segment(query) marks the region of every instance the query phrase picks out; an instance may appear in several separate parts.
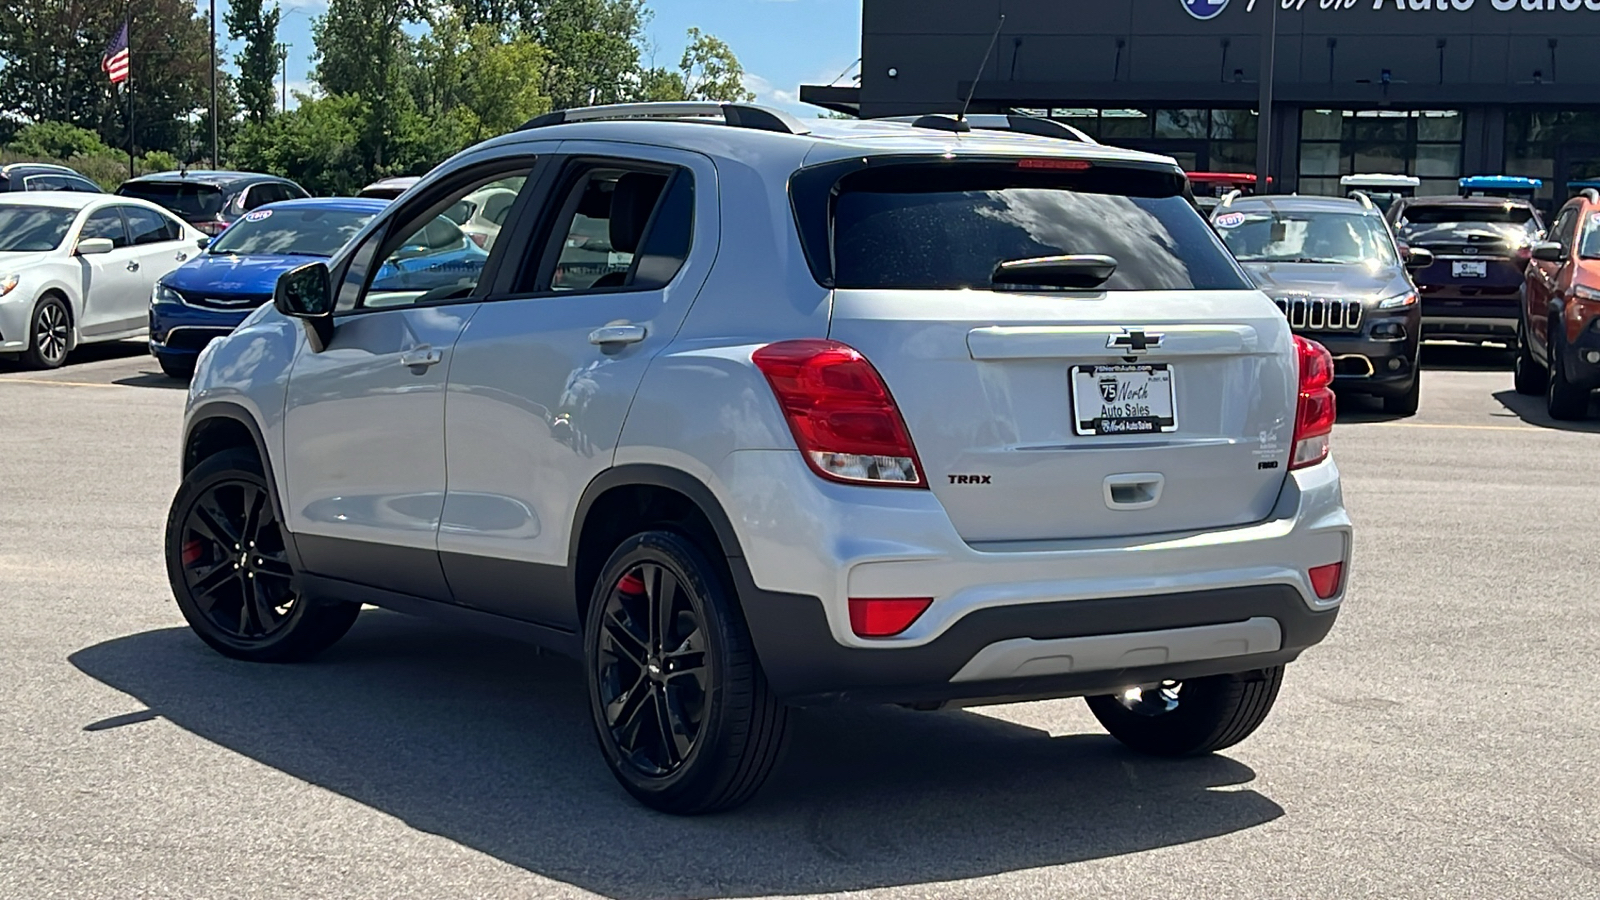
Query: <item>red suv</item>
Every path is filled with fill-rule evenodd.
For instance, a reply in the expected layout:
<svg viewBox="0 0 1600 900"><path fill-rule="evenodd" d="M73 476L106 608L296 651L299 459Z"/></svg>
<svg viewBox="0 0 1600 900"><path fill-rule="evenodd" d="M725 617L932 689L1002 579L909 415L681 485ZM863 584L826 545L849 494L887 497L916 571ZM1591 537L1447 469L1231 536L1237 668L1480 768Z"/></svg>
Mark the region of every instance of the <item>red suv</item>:
<svg viewBox="0 0 1600 900"><path fill-rule="evenodd" d="M1519 393L1531 395L1545 393L1549 415L1567 421L1586 417L1591 391L1600 386L1600 193L1587 188L1562 208L1551 230L1549 241L1534 244L1525 275L1514 384Z"/></svg>

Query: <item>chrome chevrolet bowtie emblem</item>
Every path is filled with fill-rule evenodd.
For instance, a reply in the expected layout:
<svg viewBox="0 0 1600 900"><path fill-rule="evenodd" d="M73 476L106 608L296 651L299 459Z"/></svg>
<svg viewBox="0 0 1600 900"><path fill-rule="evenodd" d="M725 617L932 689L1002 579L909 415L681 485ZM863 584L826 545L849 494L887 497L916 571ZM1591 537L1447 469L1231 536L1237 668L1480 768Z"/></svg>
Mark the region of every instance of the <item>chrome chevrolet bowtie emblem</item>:
<svg viewBox="0 0 1600 900"><path fill-rule="evenodd" d="M1123 333L1108 337L1107 349L1121 349L1136 352L1141 352L1160 346L1164 335L1157 333L1147 333L1141 330L1128 330Z"/></svg>

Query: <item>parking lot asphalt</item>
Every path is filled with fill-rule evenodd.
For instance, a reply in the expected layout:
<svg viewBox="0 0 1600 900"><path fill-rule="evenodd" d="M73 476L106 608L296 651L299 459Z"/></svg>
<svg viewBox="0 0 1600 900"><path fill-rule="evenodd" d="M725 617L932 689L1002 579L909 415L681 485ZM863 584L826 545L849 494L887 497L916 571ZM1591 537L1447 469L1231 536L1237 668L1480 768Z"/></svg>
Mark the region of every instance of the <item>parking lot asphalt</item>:
<svg viewBox="0 0 1600 900"><path fill-rule="evenodd" d="M1600 583L1594 572L1600 423L1559 427L1513 391L1504 353L1430 346L1420 415L1394 422L1370 404L1346 402L1333 444L1358 535L1347 607L1329 640L1291 666L1275 713L1253 738L1220 756L1168 763L1132 757L1102 733L1078 700L924 714L893 708L804 710L789 755L753 804L723 816L681 821L642 810L617 788L592 744L577 665L501 640L368 610L347 639L311 665L253 666L219 658L186 631L165 583L160 531L175 484L182 392L133 344L92 350L62 370L40 375L0 364L0 898L107 897L704 898L848 894L912 898L1600 898L1600 712L1590 686L1600 643Z"/></svg>

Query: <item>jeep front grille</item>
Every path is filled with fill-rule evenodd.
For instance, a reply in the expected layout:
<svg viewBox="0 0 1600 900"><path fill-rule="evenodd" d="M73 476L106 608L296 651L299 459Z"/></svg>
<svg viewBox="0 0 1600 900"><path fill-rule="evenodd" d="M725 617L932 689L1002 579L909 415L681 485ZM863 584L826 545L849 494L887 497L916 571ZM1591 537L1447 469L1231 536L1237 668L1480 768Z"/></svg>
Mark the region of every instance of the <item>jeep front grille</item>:
<svg viewBox="0 0 1600 900"><path fill-rule="evenodd" d="M1303 297L1276 297L1274 301L1287 318L1293 330L1326 331L1355 331L1360 328L1363 308L1360 300L1350 299Z"/></svg>

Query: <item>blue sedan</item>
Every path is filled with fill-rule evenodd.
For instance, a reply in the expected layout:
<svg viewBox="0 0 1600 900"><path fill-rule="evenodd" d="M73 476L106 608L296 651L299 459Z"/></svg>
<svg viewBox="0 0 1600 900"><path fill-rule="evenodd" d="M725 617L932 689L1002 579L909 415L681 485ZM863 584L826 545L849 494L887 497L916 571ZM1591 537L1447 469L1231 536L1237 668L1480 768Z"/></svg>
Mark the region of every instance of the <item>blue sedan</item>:
<svg viewBox="0 0 1600 900"><path fill-rule="evenodd" d="M362 229L389 201L359 198L318 198L287 201L261 206L229 226L200 254L159 281L154 292L149 313L150 350L166 374L180 379L192 376L199 352L213 339L231 332L257 307L270 301L279 275L307 262L332 256ZM440 216L389 255L374 277L373 290L413 294L450 286L482 269L488 255L447 218Z"/></svg>

